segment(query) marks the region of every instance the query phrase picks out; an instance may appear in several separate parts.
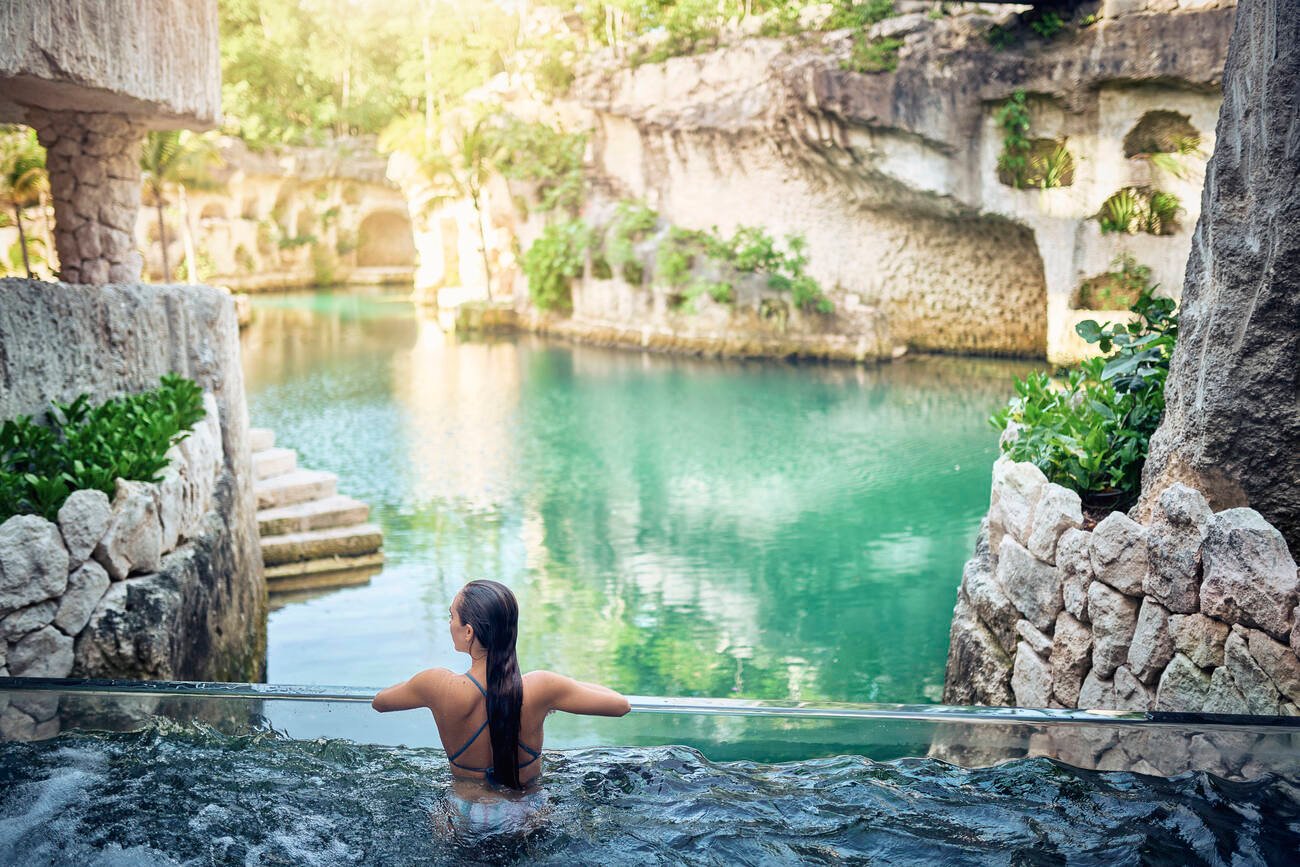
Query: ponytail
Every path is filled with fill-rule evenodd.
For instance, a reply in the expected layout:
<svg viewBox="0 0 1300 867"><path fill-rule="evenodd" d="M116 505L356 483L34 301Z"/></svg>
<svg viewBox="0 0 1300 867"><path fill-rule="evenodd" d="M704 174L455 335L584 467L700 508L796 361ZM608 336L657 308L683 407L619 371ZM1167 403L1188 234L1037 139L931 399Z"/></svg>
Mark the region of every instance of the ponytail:
<svg viewBox="0 0 1300 867"><path fill-rule="evenodd" d="M520 788L518 768L519 737L522 699L522 680L516 656L518 606L514 596L508 588L496 581L476 580L468 583L461 592L460 619L473 627L475 640L487 650L486 706L493 765L493 775L497 781L513 788Z"/></svg>

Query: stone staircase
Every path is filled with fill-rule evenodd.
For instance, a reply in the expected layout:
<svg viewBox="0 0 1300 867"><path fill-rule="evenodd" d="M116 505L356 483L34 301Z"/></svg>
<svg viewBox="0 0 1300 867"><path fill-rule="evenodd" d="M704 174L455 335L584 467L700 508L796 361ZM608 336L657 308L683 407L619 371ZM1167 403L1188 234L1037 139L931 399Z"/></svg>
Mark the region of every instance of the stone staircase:
<svg viewBox="0 0 1300 867"><path fill-rule="evenodd" d="M369 505L337 492L337 477L334 473L298 468L296 451L276 446L273 430L253 428L250 435L258 523L268 591L272 594L296 593L368 583L383 565L381 527L368 521Z"/></svg>

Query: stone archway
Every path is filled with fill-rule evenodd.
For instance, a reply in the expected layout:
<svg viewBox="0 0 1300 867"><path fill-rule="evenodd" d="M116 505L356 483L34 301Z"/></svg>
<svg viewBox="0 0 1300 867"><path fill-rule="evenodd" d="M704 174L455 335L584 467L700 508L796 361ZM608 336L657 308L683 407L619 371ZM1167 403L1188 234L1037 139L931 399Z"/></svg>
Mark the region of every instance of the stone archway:
<svg viewBox="0 0 1300 867"><path fill-rule="evenodd" d="M416 252L411 223L407 215L392 211L381 211L370 214L362 220L358 230L357 267L390 267L415 266Z"/></svg>

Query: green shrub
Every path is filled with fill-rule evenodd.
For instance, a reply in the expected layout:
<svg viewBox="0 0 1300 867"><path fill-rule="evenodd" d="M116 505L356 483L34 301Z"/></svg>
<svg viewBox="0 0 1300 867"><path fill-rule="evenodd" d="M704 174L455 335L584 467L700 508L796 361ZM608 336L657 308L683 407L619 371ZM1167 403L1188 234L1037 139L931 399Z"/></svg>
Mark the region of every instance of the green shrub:
<svg viewBox="0 0 1300 867"><path fill-rule="evenodd" d="M43 425L24 415L0 424L0 522L15 514L37 514L53 522L66 497L75 490L99 489L112 499L117 478L155 483L167 465L166 451L205 416L200 386L187 378L165 374L158 389L114 399L93 407L84 393L69 404L54 404Z"/></svg>
<svg viewBox="0 0 1300 867"><path fill-rule="evenodd" d="M864 74L891 72L897 69L898 61L898 52L904 43L901 39L890 37L870 39L864 33L855 40L848 59L842 63L842 69Z"/></svg>
<svg viewBox="0 0 1300 867"><path fill-rule="evenodd" d="M1111 195L1103 204L1097 216L1102 233L1132 233L1143 232L1155 235L1166 235L1174 233L1178 229L1177 218L1181 210L1181 201L1175 194L1144 187L1125 187Z"/></svg>
<svg viewBox="0 0 1300 867"><path fill-rule="evenodd" d="M994 118L1003 131L1003 147L998 159L997 166L1000 178L1018 188L1025 186L1030 168L1030 155L1034 146L1028 135L1030 128L1030 115L1027 103L1027 94L1022 90L1018 90L994 113Z"/></svg>
<svg viewBox="0 0 1300 867"><path fill-rule="evenodd" d="M497 134L502 155L498 167L504 177L528 181L537 184L536 202L531 209L542 212L560 209L574 214L582 203L584 192L583 161L586 145L586 135L582 133L566 133L542 123L528 123L512 118Z"/></svg>
<svg viewBox="0 0 1300 867"><path fill-rule="evenodd" d="M1098 217L1102 233L1128 233L1134 230L1141 210L1141 204L1134 188L1124 188L1111 195L1103 204Z"/></svg>
<svg viewBox="0 0 1300 867"><path fill-rule="evenodd" d="M1041 38L1046 41L1050 41L1064 29L1065 21L1060 14L1053 10L1036 10L1025 16L1031 29Z"/></svg>
<svg viewBox="0 0 1300 867"><path fill-rule="evenodd" d="M655 275L658 282L665 286L674 287L685 285L697 256L704 252L703 233L673 226L656 251Z"/></svg>
<svg viewBox="0 0 1300 867"><path fill-rule="evenodd" d="M1017 44L1019 40L1016 29L996 24L990 27L985 33L985 40L996 50L1000 51L1005 50Z"/></svg>
<svg viewBox="0 0 1300 867"><path fill-rule="evenodd" d="M896 15L893 0L869 0L863 3L841 2L837 5L822 27L828 30L833 30L849 28L856 29L864 29Z"/></svg>
<svg viewBox="0 0 1300 867"><path fill-rule="evenodd" d="M540 237L532 244L522 258L522 268L528 280L530 297L540 310L568 311L572 309L571 280L582 273L590 240L590 230L584 221L577 219L547 226Z"/></svg>
<svg viewBox="0 0 1300 867"><path fill-rule="evenodd" d="M251 274L255 272L256 268L256 261L252 254L245 245L239 244L235 249L234 254L234 258L237 268L239 274Z"/></svg>
<svg viewBox="0 0 1300 867"><path fill-rule="evenodd" d="M1080 363L1060 384L1041 372L1016 382L1016 397L989 420L1000 431L1012 422L1018 426L1017 435L1003 443L1002 451L1014 460L1034 462L1052 481L1086 495L1119 493L1121 509L1136 498L1150 440L1164 413L1164 386L1177 334L1177 317L1172 300L1157 298L1147 289L1130 309L1138 315L1133 323L1100 325L1091 319L1077 325L1078 334L1107 355Z"/></svg>
<svg viewBox="0 0 1300 867"><path fill-rule="evenodd" d="M657 212L641 203L631 202L620 202L605 236L604 255L612 267L620 270L627 282L633 285L640 285L644 277L644 270L635 253L635 245L645 239L656 228L659 218Z"/></svg>

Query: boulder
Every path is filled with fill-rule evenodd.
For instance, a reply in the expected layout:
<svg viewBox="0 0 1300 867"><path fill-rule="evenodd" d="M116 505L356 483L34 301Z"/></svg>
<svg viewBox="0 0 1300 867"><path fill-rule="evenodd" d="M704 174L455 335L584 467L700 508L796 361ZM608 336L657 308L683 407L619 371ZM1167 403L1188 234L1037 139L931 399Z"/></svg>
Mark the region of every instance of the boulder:
<svg viewBox="0 0 1300 867"><path fill-rule="evenodd" d="M1092 532L1090 554L1094 578L1129 596L1140 596L1147 571L1147 532L1145 528L1121 512L1113 512L1101 521Z"/></svg>
<svg viewBox="0 0 1300 867"><path fill-rule="evenodd" d="M107 572L96 561L90 560L68 578L68 590L60 601L53 623L67 635L75 637L85 626L97 604L107 590L111 582Z"/></svg>
<svg viewBox="0 0 1300 867"><path fill-rule="evenodd" d="M1009 535L1003 538L998 552L997 579L1008 597L1019 612L1037 628L1044 631L1050 629L1062 607L1061 588L1061 578L1056 568L1035 558Z"/></svg>
<svg viewBox="0 0 1300 867"><path fill-rule="evenodd" d="M49 624L54 618L58 603L53 600L46 600L11 613L0 621L0 636L9 643L16 643L25 635Z"/></svg>
<svg viewBox="0 0 1300 867"><path fill-rule="evenodd" d="M36 721L16 707L8 706L0 715L0 739L7 741L30 741L35 739L35 733Z"/></svg>
<svg viewBox="0 0 1300 867"><path fill-rule="evenodd" d="M132 572L154 572L160 567L162 552L162 532L152 485L118 479L111 526L95 548L94 556L105 568L112 579L121 580Z"/></svg>
<svg viewBox="0 0 1300 867"><path fill-rule="evenodd" d="M1182 712L1198 712L1204 707L1210 685L1210 674L1197 667L1184 654L1176 653L1161 677L1157 688L1155 709L1159 711Z"/></svg>
<svg viewBox="0 0 1300 867"><path fill-rule="evenodd" d="M1082 684L1078 700L1078 707L1082 709L1102 710L1107 709L1116 709L1117 698L1113 681L1102 677L1094 670L1089 671Z"/></svg>
<svg viewBox="0 0 1300 867"><path fill-rule="evenodd" d="M57 526L36 515L15 515L0 525L0 616L59 595L66 589L69 558Z"/></svg>
<svg viewBox="0 0 1300 867"><path fill-rule="evenodd" d="M1202 710L1207 713L1238 714L1247 713L1247 702L1241 691L1237 686L1228 667L1221 666L1212 671L1210 683Z"/></svg>
<svg viewBox="0 0 1300 867"><path fill-rule="evenodd" d="M1203 548L1204 578L1201 588L1201 611L1224 622L1256 627L1281 640L1288 640L1292 627L1290 616L1300 595L1300 577L1282 534L1269 524L1254 509L1236 508L1226 510L1213 516Z"/></svg>
<svg viewBox="0 0 1300 867"><path fill-rule="evenodd" d="M67 677L73 666L73 640L52 626L46 626L29 634L12 647L8 655L8 667L11 675L17 677L45 677L58 678Z"/></svg>
<svg viewBox="0 0 1300 867"><path fill-rule="evenodd" d="M1246 713L1272 715L1278 714L1280 701L1278 692L1272 681L1250 654L1246 637L1235 629L1229 635L1225 643L1225 668L1229 671L1236 686L1244 698Z"/></svg>
<svg viewBox="0 0 1300 867"><path fill-rule="evenodd" d="M1000 646L998 641L977 616L963 592L959 592L950 632L950 647L945 676L944 702L953 705L975 705L1010 706L1014 704L1011 688L1012 660Z"/></svg>
<svg viewBox="0 0 1300 867"><path fill-rule="evenodd" d="M1056 563L1057 542L1065 531L1083 526L1083 518L1080 498L1078 494L1059 485L1049 483L1043 487L1032 514L1031 527L1027 548L1037 559L1050 563Z"/></svg>
<svg viewBox="0 0 1300 867"><path fill-rule="evenodd" d="M1004 456L994 462L990 512L990 542L993 550L999 555L1003 532L1009 534L1022 546L1028 542L1033 511L1048 481L1042 471L1030 462L1015 462ZM995 513L997 528L993 528Z"/></svg>
<svg viewBox="0 0 1300 867"><path fill-rule="evenodd" d="M1154 691L1150 689L1125 665L1121 665L1116 670L1113 680L1116 699L1116 709L1120 710L1141 711L1149 711L1154 705Z"/></svg>
<svg viewBox="0 0 1300 867"><path fill-rule="evenodd" d="M1047 707L1052 695L1052 680L1051 671L1047 663L1029 647L1027 642L1018 642L1011 680L1011 685L1017 706L1040 708Z"/></svg>
<svg viewBox="0 0 1300 867"><path fill-rule="evenodd" d="M1079 707L1080 689L1085 676L1091 667L1092 633L1088 626L1077 619L1066 610L1058 615L1054 632L1050 661L1055 697L1067 707Z"/></svg>
<svg viewBox="0 0 1300 867"><path fill-rule="evenodd" d="M1250 655L1269 678L1278 691L1287 699L1295 703L1300 703L1300 660L1289 647L1274 640L1260 630L1247 630L1247 646Z"/></svg>
<svg viewBox="0 0 1300 867"><path fill-rule="evenodd" d="M963 587L974 612L991 632L1006 656L1013 652L1017 636L1014 625L1020 618L1019 612L1007 597L991 570L988 559L977 557L966 563L963 578Z"/></svg>
<svg viewBox="0 0 1300 867"><path fill-rule="evenodd" d="M1205 499L1199 492L1183 484L1174 484L1161 493L1154 508L1148 534L1148 571L1143 584L1144 593L1159 602L1169 611L1182 614L1197 612L1199 604L1198 591L1201 574L1201 550L1213 513Z"/></svg>
<svg viewBox="0 0 1300 867"><path fill-rule="evenodd" d="M1137 623L1127 659L1132 674L1147 685L1154 684L1172 657L1175 649L1173 639L1168 629L1169 614L1163 607L1150 598L1145 598L1140 607Z"/></svg>
<svg viewBox="0 0 1300 867"><path fill-rule="evenodd" d="M1087 610L1087 589L1093 578L1090 553L1091 533L1077 529L1071 529L1064 532L1057 544L1056 564L1062 575L1062 599L1065 610L1078 619L1086 622L1089 618Z"/></svg>
<svg viewBox="0 0 1300 867"><path fill-rule="evenodd" d="M1089 609L1092 619L1093 644L1092 665L1099 677L1111 677L1118 666L1126 661L1136 628L1139 608L1138 600L1125 595L1100 582L1093 582L1089 588Z"/></svg>
<svg viewBox="0 0 1300 867"><path fill-rule="evenodd" d="M79 490L71 493L58 512L58 522L70 559L70 568L75 568L90 557L96 545L107 530L112 516L111 504L107 495L101 490Z"/></svg>
<svg viewBox="0 0 1300 867"><path fill-rule="evenodd" d="M1209 668L1222 665L1224 660L1224 644L1231 627L1197 612L1191 615L1171 615L1169 619L1169 629L1176 651L1185 655L1198 667Z"/></svg>
<svg viewBox="0 0 1300 867"><path fill-rule="evenodd" d="M1052 639L1037 629L1026 620L1020 619L1016 625L1017 635L1025 642L1029 644L1030 648L1036 653L1045 657L1050 653L1052 646Z"/></svg>

